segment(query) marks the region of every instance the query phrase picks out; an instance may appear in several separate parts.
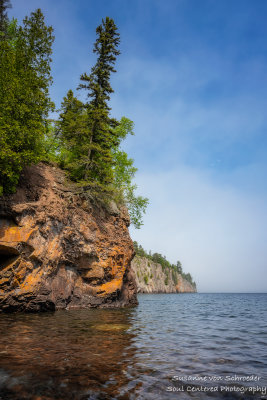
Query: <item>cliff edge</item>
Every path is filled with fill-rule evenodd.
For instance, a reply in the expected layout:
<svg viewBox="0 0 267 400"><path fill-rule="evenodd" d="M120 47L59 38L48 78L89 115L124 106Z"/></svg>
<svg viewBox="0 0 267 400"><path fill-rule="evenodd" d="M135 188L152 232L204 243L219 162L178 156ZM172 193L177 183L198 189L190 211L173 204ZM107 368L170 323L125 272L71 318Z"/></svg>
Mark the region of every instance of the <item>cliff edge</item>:
<svg viewBox="0 0 267 400"><path fill-rule="evenodd" d="M38 311L87 307L117 307L137 304L137 290L130 264L134 254L133 245L128 232L129 217L126 209L118 209L115 204L110 204L109 209L98 204L83 193L77 193L77 186L66 182L65 173L58 168L44 163L26 168L21 177L16 194L0 197L0 311Z"/></svg>
<svg viewBox="0 0 267 400"><path fill-rule="evenodd" d="M136 255L131 264L132 269L135 276L136 281L139 294L140 293L193 293L197 291L195 286L190 282L185 279L182 275L175 271L170 268L163 268L161 265L150 260L145 257L143 257Z"/></svg>

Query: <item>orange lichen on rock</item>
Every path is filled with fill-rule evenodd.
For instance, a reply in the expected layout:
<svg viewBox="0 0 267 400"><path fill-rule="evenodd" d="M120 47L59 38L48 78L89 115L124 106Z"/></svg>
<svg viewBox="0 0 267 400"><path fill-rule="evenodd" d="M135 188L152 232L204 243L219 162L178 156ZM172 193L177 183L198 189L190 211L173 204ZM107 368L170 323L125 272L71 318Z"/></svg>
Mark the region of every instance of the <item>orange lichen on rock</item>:
<svg viewBox="0 0 267 400"><path fill-rule="evenodd" d="M43 164L25 169L16 194L2 197L0 201L0 311L33 311L83 307L105 307L133 305L137 304L136 295L136 286L130 270L130 263L134 254L132 242L128 232L129 218L125 209L113 211L93 203L83 192L77 195L77 188L70 184L66 185L66 178L64 172L58 168Z"/></svg>
<svg viewBox="0 0 267 400"><path fill-rule="evenodd" d="M42 275L43 275L43 271L39 270L34 270L33 272L26 276L26 277L20 287L21 292L33 292L35 291L37 286L41 281Z"/></svg>
<svg viewBox="0 0 267 400"><path fill-rule="evenodd" d="M116 292L117 290L121 290L122 286L122 278L116 278L118 279L113 279L113 280L103 284L100 286L99 286L97 291L100 296L102 297L108 294Z"/></svg>
<svg viewBox="0 0 267 400"><path fill-rule="evenodd" d="M18 226L14 226L11 222L5 219L3 220L0 219L0 243L10 243L27 242L37 228L33 229L31 229L31 225L26 223L23 227Z"/></svg>

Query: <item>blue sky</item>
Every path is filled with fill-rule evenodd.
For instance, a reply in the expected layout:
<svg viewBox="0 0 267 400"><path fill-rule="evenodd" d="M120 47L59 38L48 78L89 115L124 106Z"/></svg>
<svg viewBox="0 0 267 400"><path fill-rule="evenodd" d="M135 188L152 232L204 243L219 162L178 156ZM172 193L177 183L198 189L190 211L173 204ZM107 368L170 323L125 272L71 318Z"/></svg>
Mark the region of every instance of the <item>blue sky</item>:
<svg viewBox="0 0 267 400"><path fill-rule="evenodd" d="M95 38L95 29L103 17L110 16L115 20L121 35L121 54L117 63L117 72L111 80L115 92L111 101L113 115L119 118L124 114L135 122L135 136L128 139L123 146L134 160L139 170L136 179L140 193L150 198L150 202L141 231L131 230L132 237L148 249L163 253L172 261L181 260L185 271L190 271L196 280L200 291L267 291L266 267L267 251L266 241L267 219L267 134L267 98L266 94L267 80L267 2L263 0L104 0L95 1L84 0L13 0L10 15L21 19L39 6L44 11L47 23L54 27L56 36L52 69L54 83L51 89L51 96L58 106L68 89L78 87L80 74L89 71L95 60L92 49Z"/></svg>

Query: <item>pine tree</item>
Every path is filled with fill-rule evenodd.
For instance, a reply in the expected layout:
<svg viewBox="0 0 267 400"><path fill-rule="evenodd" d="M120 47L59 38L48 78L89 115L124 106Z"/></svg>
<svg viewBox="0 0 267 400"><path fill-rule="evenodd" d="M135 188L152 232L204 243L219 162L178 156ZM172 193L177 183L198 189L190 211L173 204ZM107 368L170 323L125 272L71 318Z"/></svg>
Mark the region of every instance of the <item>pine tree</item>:
<svg viewBox="0 0 267 400"><path fill-rule="evenodd" d="M52 28L45 25L43 13L39 9L23 21L23 27L12 26L13 37L9 37L5 40L0 41L0 168L0 191L8 192L14 191L19 178L20 173L24 166L38 161L41 153L42 142L46 128L46 119L49 111L53 106L48 93L49 86L51 82L50 67L52 49L51 48L54 38L52 34Z"/></svg>
<svg viewBox="0 0 267 400"><path fill-rule="evenodd" d="M116 120L110 117L109 113L110 109L108 102L110 99L110 95L113 91L110 82L111 73L117 72L114 67L116 59L120 52L117 48L120 42L119 34L113 19L106 17L106 19L102 20L102 24L96 28L97 38L93 50L98 56L96 64L92 69L90 76L85 73L81 75L81 79L82 83L79 85L79 89L86 89L90 100L87 104L87 108L90 133L84 155L84 179L97 181L101 184L108 184L113 181L112 162L113 162L111 151L114 146L116 146L117 140L113 130L118 124Z"/></svg>

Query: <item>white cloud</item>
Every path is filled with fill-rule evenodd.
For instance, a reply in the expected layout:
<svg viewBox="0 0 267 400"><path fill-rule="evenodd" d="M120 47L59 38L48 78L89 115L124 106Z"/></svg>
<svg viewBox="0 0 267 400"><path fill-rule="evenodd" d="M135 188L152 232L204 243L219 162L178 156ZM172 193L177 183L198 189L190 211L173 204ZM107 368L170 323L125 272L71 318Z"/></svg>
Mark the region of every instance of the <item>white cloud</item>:
<svg viewBox="0 0 267 400"><path fill-rule="evenodd" d="M263 279L267 261L266 235L267 231L267 208L262 198L238 191L229 185L220 186L212 179L207 171L201 171L188 168L181 165L179 169L159 174L139 174L138 179L140 192L147 195L151 201L144 220L145 224L140 231L132 231L132 237L140 243L148 250L165 254L172 262L181 261L186 272L190 272L197 282L199 291L231 292L267 291L266 280Z"/></svg>

